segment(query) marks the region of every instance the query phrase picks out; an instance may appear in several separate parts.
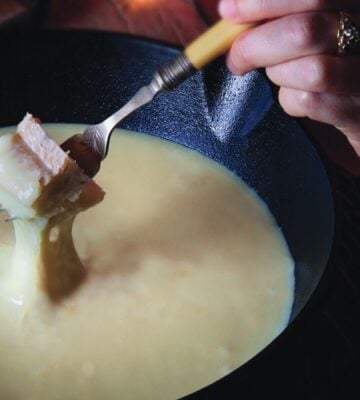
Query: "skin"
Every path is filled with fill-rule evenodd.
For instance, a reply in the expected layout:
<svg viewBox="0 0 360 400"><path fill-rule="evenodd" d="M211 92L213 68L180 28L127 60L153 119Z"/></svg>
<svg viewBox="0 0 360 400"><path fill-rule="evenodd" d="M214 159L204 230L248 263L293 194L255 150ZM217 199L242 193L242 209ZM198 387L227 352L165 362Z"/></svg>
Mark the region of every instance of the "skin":
<svg viewBox="0 0 360 400"><path fill-rule="evenodd" d="M270 80L280 87L279 94L279 102L287 113L296 117L305 117L332 125L344 134L359 157L360 154L360 55L341 57L337 55L337 33L339 25L339 11L349 11L351 18L359 27L360 23L360 0L222 0L219 5L219 12L223 17L238 23L244 22L257 21L261 24L240 36L234 43L227 58L228 67L233 73L242 75L256 68L264 67Z"/></svg>

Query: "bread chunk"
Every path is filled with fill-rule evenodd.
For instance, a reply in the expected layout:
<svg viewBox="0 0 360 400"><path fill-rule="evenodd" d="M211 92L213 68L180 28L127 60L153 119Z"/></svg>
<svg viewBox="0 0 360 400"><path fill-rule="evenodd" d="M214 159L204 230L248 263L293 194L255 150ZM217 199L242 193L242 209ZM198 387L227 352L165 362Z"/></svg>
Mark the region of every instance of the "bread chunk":
<svg viewBox="0 0 360 400"><path fill-rule="evenodd" d="M11 265L8 276L9 280L8 288L15 297L20 299L24 307L30 305L35 299L45 298L54 304L72 293L86 277L86 272L76 252L72 237L72 228L75 217L78 213L96 205L104 199L104 191L79 168L77 164L45 133L37 119L27 114L14 133L2 136L0 140L0 199L1 207L7 210L14 224L16 242Z"/></svg>

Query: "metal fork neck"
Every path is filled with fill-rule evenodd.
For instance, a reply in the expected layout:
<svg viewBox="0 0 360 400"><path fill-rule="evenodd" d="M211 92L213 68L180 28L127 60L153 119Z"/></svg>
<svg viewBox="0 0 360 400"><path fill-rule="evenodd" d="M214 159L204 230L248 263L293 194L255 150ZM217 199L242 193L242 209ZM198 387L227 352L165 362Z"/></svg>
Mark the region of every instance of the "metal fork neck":
<svg viewBox="0 0 360 400"><path fill-rule="evenodd" d="M174 89L181 83L197 71L185 55L186 54L182 54L159 69L154 75L150 84L141 88L128 103L101 123L90 127L84 132L84 138L94 150L103 160L107 155L110 137L113 130L123 119L142 106L150 102L155 96L161 92L168 92Z"/></svg>

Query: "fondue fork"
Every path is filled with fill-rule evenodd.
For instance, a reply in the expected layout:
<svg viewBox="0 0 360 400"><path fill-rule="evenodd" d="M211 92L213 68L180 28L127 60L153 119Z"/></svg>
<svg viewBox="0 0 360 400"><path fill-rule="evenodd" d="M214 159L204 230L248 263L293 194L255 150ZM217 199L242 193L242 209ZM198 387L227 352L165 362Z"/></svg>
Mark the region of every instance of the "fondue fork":
<svg viewBox="0 0 360 400"><path fill-rule="evenodd" d="M61 146L88 176L92 177L99 171L101 163L108 153L110 137L114 129L124 118L151 101L159 93L172 91L181 83L213 60L227 51L237 36L255 25L251 23L245 24L235 24L222 19L189 45L179 56L169 63L159 68L155 73L149 85L143 87L120 109L103 121L95 125L88 126L82 134L75 135L66 140Z"/></svg>

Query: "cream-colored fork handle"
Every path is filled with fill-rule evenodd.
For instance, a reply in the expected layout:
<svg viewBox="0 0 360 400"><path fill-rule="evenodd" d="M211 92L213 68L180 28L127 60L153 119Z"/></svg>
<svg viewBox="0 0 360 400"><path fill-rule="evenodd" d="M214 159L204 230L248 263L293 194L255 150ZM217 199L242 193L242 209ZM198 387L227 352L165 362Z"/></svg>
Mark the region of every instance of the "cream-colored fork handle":
<svg viewBox="0 0 360 400"><path fill-rule="evenodd" d="M255 23L237 24L225 20L221 20L206 31L191 43L184 51L185 54L193 66L198 70L202 68L213 60L227 52L238 35L256 25Z"/></svg>

